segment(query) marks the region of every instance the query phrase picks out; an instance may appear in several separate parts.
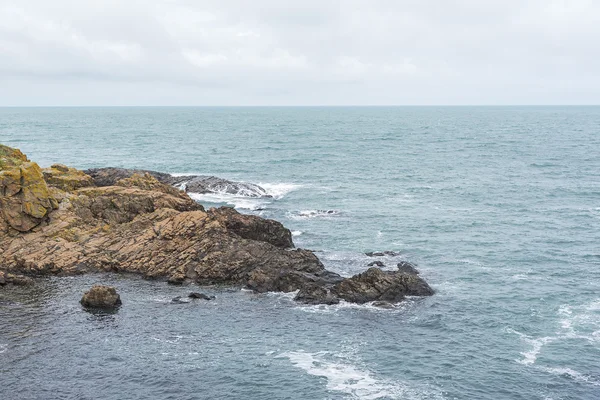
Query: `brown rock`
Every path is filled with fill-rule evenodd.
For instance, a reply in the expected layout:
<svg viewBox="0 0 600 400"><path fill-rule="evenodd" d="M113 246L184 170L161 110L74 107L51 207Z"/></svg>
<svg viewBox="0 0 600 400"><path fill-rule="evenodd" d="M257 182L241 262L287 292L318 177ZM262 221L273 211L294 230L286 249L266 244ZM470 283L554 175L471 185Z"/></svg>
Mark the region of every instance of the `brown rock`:
<svg viewBox="0 0 600 400"><path fill-rule="evenodd" d="M115 288L101 285L96 285L84 294L80 302L84 307L93 308L111 309L122 305L120 297Z"/></svg>

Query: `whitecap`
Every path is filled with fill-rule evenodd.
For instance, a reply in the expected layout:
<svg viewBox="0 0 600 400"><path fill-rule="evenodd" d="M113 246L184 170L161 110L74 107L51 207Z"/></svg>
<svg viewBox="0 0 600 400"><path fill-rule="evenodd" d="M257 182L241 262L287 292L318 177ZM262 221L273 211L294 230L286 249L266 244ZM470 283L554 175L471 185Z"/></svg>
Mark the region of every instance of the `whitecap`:
<svg viewBox="0 0 600 400"><path fill-rule="evenodd" d="M292 236L299 236L303 234L303 232L298 230L293 231L291 232Z"/></svg>
<svg viewBox="0 0 600 400"><path fill-rule="evenodd" d="M8 344L0 344L0 354L1 354L7 351L8 348Z"/></svg>
<svg viewBox="0 0 600 400"><path fill-rule="evenodd" d="M369 370L350 363L344 358L332 355L328 352L309 353L301 351L294 351L281 354L276 358L287 358L294 366L303 370L310 375L327 378L326 386L327 390L348 394L353 398L362 399L401 398L406 399L443 398L440 393L436 393L430 390L416 390L409 387L404 383L396 381L392 382L385 379L379 379Z"/></svg>
<svg viewBox="0 0 600 400"><path fill-rule="evenodd" d="M258 185L262 187L266 191L268 195L272 196L275 199L280 199L289 193L298 189L302 187L302 185L295 184L289 183L258 183Z"/></svg>
<svg viewBox="0 0 600 400"><path fill-rule="evenodd" d="M394 313L403 311L414 305L415 301L411 298L407 298L403 301L396 304L390 304L385 307L375 305L376 302L362 303L364 304L353 303L342 300L337 304L330 304L332 305L324 304L312 305L297 303L297 309L301 311L309 313L326 314L337 313L346 310L359 310L373 312L383 312L387 313L394 312Z"/></svg>

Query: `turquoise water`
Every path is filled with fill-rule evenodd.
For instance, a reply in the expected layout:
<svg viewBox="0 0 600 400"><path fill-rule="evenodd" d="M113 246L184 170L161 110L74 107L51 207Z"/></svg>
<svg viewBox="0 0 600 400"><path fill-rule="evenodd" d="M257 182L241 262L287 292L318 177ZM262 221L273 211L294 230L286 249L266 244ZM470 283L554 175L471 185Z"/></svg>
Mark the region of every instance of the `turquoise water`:
<svg viewBox="0 0 600 400"><path fill-rule="evenodd" d="M217 195L194 196L205 205L233 205L242 211L277 219L293 231L296 245L315 250L328 268L347 276L364 270L369 260L364 251L397 250L402 255L382 259L391 268L401 259L413 261L437 293L431 298L410 300L394 310L383 310L367 305L307 306L295 304L287 294L256 295L246 291L203 288L218 300L194 305L169 305L169 299L190 290L123 276L94 276L44 279L35 289L0 289L0 399L148 399L268 398L287 399L600 399L600 107L393 107L299 108L0 108L0 143L19 148L43 166L59 162L80 168L113 166L142 168L181 174L199 173L262 184L275 198L253 199ZM93 316L82 311L77 302L83 291L98 281L117 285L125 306L114 316Z"/></svg>

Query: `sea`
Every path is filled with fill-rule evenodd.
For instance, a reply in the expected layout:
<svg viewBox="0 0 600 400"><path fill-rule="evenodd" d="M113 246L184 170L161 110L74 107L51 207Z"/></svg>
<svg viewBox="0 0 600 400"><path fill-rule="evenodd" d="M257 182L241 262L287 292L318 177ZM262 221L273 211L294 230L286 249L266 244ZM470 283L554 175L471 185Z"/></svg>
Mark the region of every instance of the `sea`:
<svg viewBox="0 0 600 400"><path fill-rule="evenodd" d="M380 259L391 270L401 261L413 262L436 292L431 298L410 298L391 309L345 303L314 306L294 303L294 293L257 294L240 287L174 286L129 275L106 274L40 278L34 287L0 287L0 399L407 399L522 399L527 400L600 399L600 107L558 106L466 107L246 107L0 108L0 143L20 149L43 167L57 162L78 168L103 167L139 168L179 174L203 174L262 185L272 198L255 198L218 193L192 196L206 207L231 206L244 213L278 220L291 230L296 246L313 250L328 268L347 277L365 270L369 262ZM92 284L115 285L124 305L112 315L85 312L77 301ZM215 296L216 300L173 304L170 299L196 290ZM399 253L371 258L365 252L391 251Z"/></svg>

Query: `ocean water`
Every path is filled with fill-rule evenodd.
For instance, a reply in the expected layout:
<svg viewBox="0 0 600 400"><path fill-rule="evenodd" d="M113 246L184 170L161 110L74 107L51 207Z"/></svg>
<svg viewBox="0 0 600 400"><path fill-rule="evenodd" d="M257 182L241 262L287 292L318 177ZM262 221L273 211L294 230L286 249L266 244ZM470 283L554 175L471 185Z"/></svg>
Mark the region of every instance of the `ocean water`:
<svg viewBox="0 0 600 400"><path fill-rule="evenodd" d="M391 269L400 259L414 262L437 293L432 298L413 298L391 310L365 305L306 306L292 302L293 294L256 294L240 289L174 287L123 274L41 279L34 288L0 288L0 399L322 399L599 399L600 387L600 107L416 107L266 108L8 108L0 109L0 143L19 148L43 166L58 162L81 168L114 166L142 168L180 174L200 173L260 184L275 197L266 200L214 194L194 197L206 206L229 205L245 212L279 220L293 231L296 245L314 250L328 268L347 276L363 271L370 260L365 251L399 250L400 255L381 258ZM94 315L83 311L77 303L82 293L95 282L116 285L125 305L114 315ZM216 301L170 305L170 298L198 289L216 296Z"/></svg>

